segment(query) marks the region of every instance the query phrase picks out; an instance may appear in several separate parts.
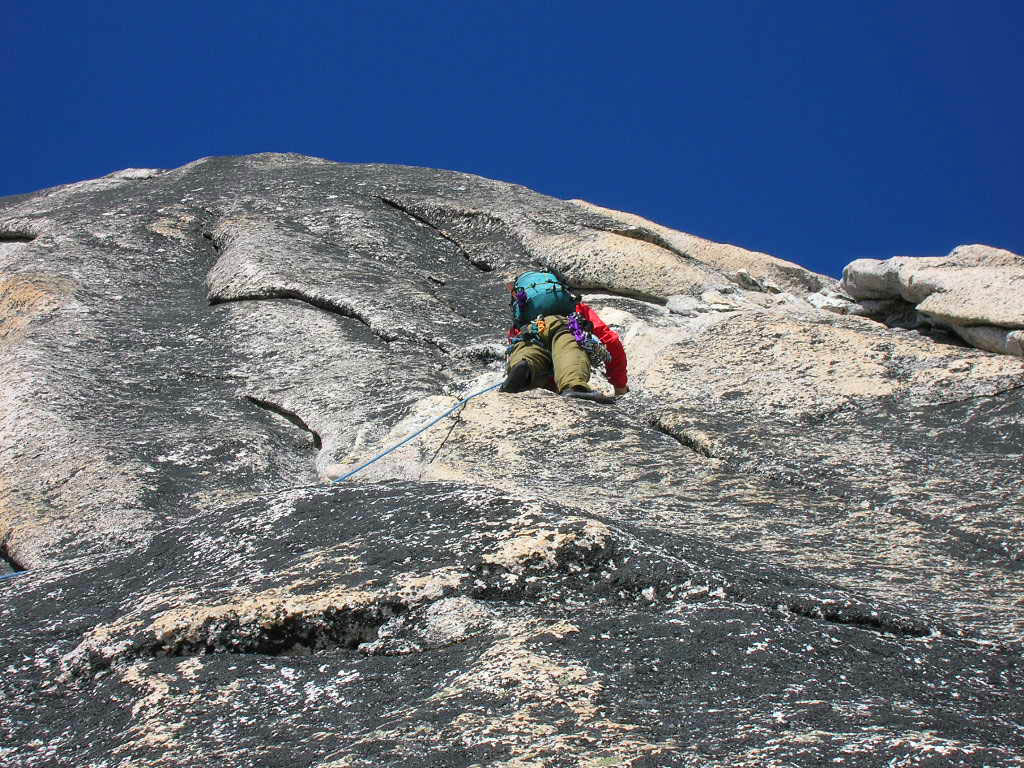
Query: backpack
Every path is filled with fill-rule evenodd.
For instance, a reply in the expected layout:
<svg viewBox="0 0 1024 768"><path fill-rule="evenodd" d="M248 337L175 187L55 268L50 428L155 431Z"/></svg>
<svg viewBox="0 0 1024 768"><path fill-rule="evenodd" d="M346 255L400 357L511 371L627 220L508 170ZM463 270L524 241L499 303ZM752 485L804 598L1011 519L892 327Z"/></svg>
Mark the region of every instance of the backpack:
<svg viewBox="0 0 1024 768"><path fill-rule="evenodd" d="M510 286L510 307L514 326L518 327L527 323L539 316L557 315L568 316L574 312L579 298L570 292L554 273L546 272L531 272L521 273Z"/></svg>

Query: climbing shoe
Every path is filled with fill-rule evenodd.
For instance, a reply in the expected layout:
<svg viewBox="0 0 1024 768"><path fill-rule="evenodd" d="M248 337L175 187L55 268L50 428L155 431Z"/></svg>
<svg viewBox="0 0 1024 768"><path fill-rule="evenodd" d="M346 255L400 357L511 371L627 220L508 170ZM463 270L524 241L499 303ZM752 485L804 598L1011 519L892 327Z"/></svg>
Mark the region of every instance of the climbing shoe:
<svg viewBox="0 0 1024 768"><path fill-rule="evenodd" d="M586 400L604 404L611 404L615 402L615 398L604 394L595 390L579 387L575 387L566 390L561 393L563 397Z"/></svg>
<svg viewBox="0 0 1024 768"><path fill-rule="evenodd" d="M529 365L526 361L521 361L510 369L499 391L507 393L517 393L522 392L530 388L532 383L532 371Z"/></svg>

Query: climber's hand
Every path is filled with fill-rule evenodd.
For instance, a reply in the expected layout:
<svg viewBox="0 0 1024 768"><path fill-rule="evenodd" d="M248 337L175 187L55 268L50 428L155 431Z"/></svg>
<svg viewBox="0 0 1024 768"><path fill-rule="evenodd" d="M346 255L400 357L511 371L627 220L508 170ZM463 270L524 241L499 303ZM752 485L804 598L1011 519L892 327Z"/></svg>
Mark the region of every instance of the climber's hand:
<svg viewBox="0 0 1024 768"><path fill-rule="evenodd" d="M615 396L620 397L630 391L628 385L624 387L615 387Z"/></svg>

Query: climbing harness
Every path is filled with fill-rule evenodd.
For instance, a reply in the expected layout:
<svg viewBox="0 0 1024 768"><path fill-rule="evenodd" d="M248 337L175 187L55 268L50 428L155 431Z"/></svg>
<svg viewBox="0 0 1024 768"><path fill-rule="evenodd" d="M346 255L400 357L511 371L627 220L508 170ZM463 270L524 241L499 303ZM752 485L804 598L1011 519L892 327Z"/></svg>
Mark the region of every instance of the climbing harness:
<svg viewBox="0 0 1024 768"><path fill-rule="evenodd" d="M374 457L368 461L331 482L338 483L343 481L409 442L465 404L470 400L500 387L503 382L499 382L461 400L445 412L397 444Z"/></svg>
<svg viewBox="0 0 1024 768"><path fill-rule="evenodd" d="M606 364L611 360L611 355L604 344L593 334L593 324L578 312L574 311L567 316L567 328L580 348L586 353L591 365L595 367ZM528 324L523 326L520 333L516 336L510 338L505 350L506 359L518 343L532 344L550 350L550 345L544 341L544 337L547 333L547 326L545 321L542 317L538 317Z"/></svg>
<svg viewBox="0 0 1024 768"><path fill-rule="evenodd" d="M548 345L543 341L543 336L547 331L547 325L543 317L538 316L528 324L522 327L519 334L509 339L505 352L507 358L516 345L522 342L533 344L548 349Z"/></svg>

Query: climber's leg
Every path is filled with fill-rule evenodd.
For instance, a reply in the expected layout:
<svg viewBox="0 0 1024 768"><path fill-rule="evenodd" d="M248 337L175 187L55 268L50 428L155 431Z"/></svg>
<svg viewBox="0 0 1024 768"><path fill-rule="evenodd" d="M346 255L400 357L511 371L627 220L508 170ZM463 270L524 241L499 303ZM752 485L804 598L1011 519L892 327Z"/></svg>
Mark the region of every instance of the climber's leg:
<svg viewBox="0 0 1024 768"><path fill-rule="evenodd" d="M550 355L547 350L538 345L521 341L512 350L508 357L506 365L507 374L506 381L507 389L504 385L501 391L510 392L519 392L539 386L551 376L552 366ZM528 366L524 372L523 365Z"/></svg>
<svg viewBox="0 0 1024 768"><path fill-rule="evenodd" d="M551 349L551 355L555 381L559 393L569 389L589 390L589 381L591 374L590 362L586 353L578 344L569 329L566 318L559 316L550 316L545 318L547 341Z"/></svg>

